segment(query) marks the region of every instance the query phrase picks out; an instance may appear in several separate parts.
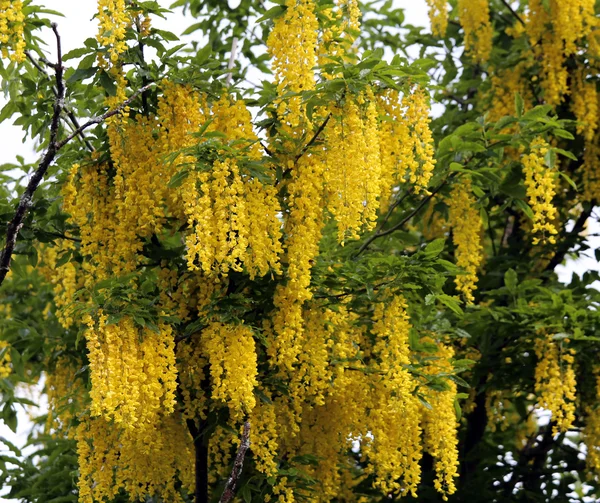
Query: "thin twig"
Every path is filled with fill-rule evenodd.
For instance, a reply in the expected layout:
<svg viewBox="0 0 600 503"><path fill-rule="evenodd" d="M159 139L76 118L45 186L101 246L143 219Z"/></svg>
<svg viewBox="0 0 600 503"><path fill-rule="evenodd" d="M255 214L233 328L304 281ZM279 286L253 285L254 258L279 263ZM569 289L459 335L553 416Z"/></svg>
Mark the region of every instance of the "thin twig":
<svg viewBox="0 0 600 503"><path fill-rule="evenodd" d="M322 131L324 130L328 123L331 118L332 114L330 112L324 121L319 127L309 142L305 145L300 153L296 157L296 162L302 157L317 140Z"/></svg>
<svg viewBox="0 0 600 503"><path fill-rule="evenodd" d="M232 71L235 63L235 59L237 50L238 38L233 36L230 57L228 64L228 73L226 77L226 86L229 87L232 77Z"/></svg>
<svg viewBox="0 0 600 503"><path fill-rule="evenodd" d="M14 216L7 228L5 247L0 257L0 286L9 272L12 255L16 244L18 234L22 227L27 212L32 205L33 196L43 179L49 167L55 159L57 153L71 140L92 125L101 123L108 118L115 115L128 105L141 93L154 84L150 84L134 92L132 96L114 109L92 119L78 128L64 140L58 141L60 118L64 105L65 87L64 87L61 43L56 23L52 23L52 27L57 40L58 63L52 65L56 72L55 76L57 92L51 124L49 145L38 166L21 197Z"/></svg>
<svg viewBox="0 0 600 503"><path fill-rule="evenodd" d="M524 26L526 25L526 24L522 18L519 15L511 6L507 0L501 0L501 1L509 10L514 17Z"/></svg>
<svg viewBox="0 0 600 503"><path fill-rule="evenodd" d="M43 179L46 172L53 160L57 152L57 141L60 123L60 118L64 105L65 89L63 79L63 74L61 40L58 32L56 23L52 23L52 29L56 38L58 63L54 65L57 94L54 105L54 109L50 129L50 138L48 148L21 197L14 216L7 228L6 241L5 247L0 258L0 286L9 272L11 259L16 243L18 234L23 225L25 216L32 203L33 194Z"/></svg>
<svg viewBox="0 0 600 503"><path fill-rule="evenodd" d="M250 421L244 423L241 441L236 455L230 476L226 483L224 491L218 503L228 503L232 501L235 495L235 488L242 471L244 459L247 451L250 445Z"/></svg>
<svg viewBox="0 0 600 503"><path fill-rule="evenodd" d="M61 141L57 143L57 150L59 150L67 143L86 129L93 125L99 124L103 122L107 119L119 113L133 102L138 96L151 88L155 83L151 83L134 92L132 96L113 109L99 116L94 117L81 126L75 131Z"/></svg>
<svg viewBox="0 0 600 503"><path fill-rule="evenodd" d="M77 130L80 126L79 122L73 111L64 105L63 110L67 115L72 124L73 130ZM29 51L25 51L26 56L36 69L41 73L49 77L48 73L46 71L33 57ZM94 152L95 150L93 146L85 136L82 131L80 135L81 140L85 145L90 152ZM52 89L56 98L58 91L54 85ZM54 64L49 64L50 67L54 68ZM41 62L49 63L45 59Z"/></svg>
<svg viewBox="0 0 600 503"><path fill-rule="evenodd" d="M384 231L381 229L366 240L353 257L355 259L363 253L370 245L373 241L379 238L390 234L401 228L417 214L441 189L447 183L448 179L446 179L425 198L421 202L418 206L399 222L392 227Z"/></svg>

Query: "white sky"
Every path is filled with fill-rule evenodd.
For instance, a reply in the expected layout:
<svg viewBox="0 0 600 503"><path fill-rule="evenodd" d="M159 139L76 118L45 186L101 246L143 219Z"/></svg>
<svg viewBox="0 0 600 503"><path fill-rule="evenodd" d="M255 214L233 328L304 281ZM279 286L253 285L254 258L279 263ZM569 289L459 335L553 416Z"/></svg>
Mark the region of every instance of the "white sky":
<svg viewBox="0 0 600 503"><path fill-rule="evenodd" d="M92 19L96 10L96 0L39 0L35 2L64 13L66 17L56 19L62 39L63 53L82 46L85 39L95 35L97 28L96 22ZM39 157L35 153L31 142L22 143L23 134L20 128L12 125L10 120L0 124L0 164L14 162L17 155L23 156L26 162L33 162ZM406 23L418 26L429 26L425 0L395 0L396 6L405 8ZM184 19L179 11L163 20L159 18L153 19L153 26L171 31L178 35L194 21ZM598 264L594 258L592 250L590 258L581 258L576 263L572 262L566 267L557 268L561 281L569 280L573 271L580 273L589 269L598 269ZM30 428L27 414L23 412L19 416L19 428L16 436L5 426L0 423L0 437L4 437L18 445L23 445ZM51 31L46 29L42 36L48 42L50 47L54 47ZM600 225L596 221L590 227L590 232L600 233ZM600 238L595 237L590 240L594 248L600 247ZM158 0L165 7L169 7L171 0ZM0 96L0 106L4 106L6 102L3 96ZM0 497L0 503L12 501ZM240 0L229 0L232 6Z"/></svg>

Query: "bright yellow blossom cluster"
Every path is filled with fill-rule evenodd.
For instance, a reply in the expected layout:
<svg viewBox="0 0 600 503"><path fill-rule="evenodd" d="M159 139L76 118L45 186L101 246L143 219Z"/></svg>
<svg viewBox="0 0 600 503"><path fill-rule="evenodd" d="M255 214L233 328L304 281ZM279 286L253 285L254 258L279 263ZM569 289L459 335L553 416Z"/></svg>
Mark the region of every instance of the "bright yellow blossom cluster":
<svg viewBox="0 0 600 503"><path fill-rule="evenodd" d="M600 476L600 416L597 405L588 405L584 407L585 417L585 426L583 430L583 438L587 448L586 459L586 465L592 470L596 481ZM597 401L600 396L600 375L599 368L594 368L595 385L595 397Z"/></svg>
<svg viewBox="0 0 600 503"><path fill-rule="evenodd" d="M553 340L551 336L546 336L535 340L535 351L538 361L535 371L535 391L537 395L539 407L552 411L552 421L556 423L554 427L554 435L559 431L564 432L568 431L575 419L576 381L573 367L575 350L566 348L569 341L565 339L558 341Z"/></svg>
<svg viewBox="0 0 600 503"><path fill-rule="evenodd" d="M458 0L457 5L459 21L464 30L465 36L465 44L466 50L476 62L485 63L489 58L492 47L493 29L490 17L489 0Z"/></svg>
<svg viewBox="0 0 600 503"><path fill-rule="evenodd" d="M11 363L10 344L6 341L0 339L0 379L8 377L12 373Z"/></svg>
<svg viewBox="0 0 600 503"><path fill-rule="evenodd" d="M576 53L581 42L590 35L596 23L593 0L551 0L547 2L543 0L529 0L529 14L526 30L531 42L534 54L542 63L542 86L545 92L544 97L546 102L555 105L559 104L565 95L569 92L568 71L566 64L567 58Z"/></svg>
<svg viewBox="0 0 600 503"><path fill-rule="evenodd" d="M476 288L478 270L483 260L483 249L481 243L482 224L480 215L475 206L475 199L472 193L471 179L466 178L454 185L448 201L449 209L449 218L452 229L453 241L455 246L456 264L465 270L465 274L458 275L455 279L456 288L464 295L466 301L470 303L474 301L473 293Z"/></svg>
<svg viewBox="0 0 600 503"><path fill-rule="evenodd" d="M25 60L25 51L26 43L24 37L24 25L25 17L22 10L23 6L22 0L0 0L0 50L3 58L9 58L13 61L20 63Z"/></svg>
<svg viewBox="0 0 600 503"><path fill-rule="evenodd" d="M177 380L174 349L174 341L170 326L163 324L159 325L158 332L150 329L139 329L131 318L125 317L116 324L109 323L106 315L100 311L97 322L88 316L86 322L88 329L86 335L92 387L90 392L92 417L102 417L108 421L112 420L123 429L134 429L140 434L157 422L159 416L170 414L174 409Z"/></svg>
<svg viewBox="0 0 600 503"><path fill-rule="evenodd" d="M438 37L444 37L446 33L448 22L448 5L447 0L426 0L430 10L428 12L431 25L431 29L433 34Z"/></svg>
<svg viewBox="0 0 600 503"><path fill-rule="evenodd" d="M257 384L257 358L252 330L244 325L227 324L213 321L202 333L201 344L209 364L212 387L211 399L226 404L233 419L239 419L251 412L255 405L254 389Z"/></svg>
<svg viewBox="0 0 600 503"><path fill-rule="evenodd" d="M447 390L430 392L427 398L432 408L422 407L424 436L424 448L434 459L434 467L437 475L434 483L436 490L442 494L443 500L447 501L447 496L456 492L455 478L458 477L458 440L457 435L458 423L456 415L455 404L457 392L457 386L455 382L447 381ZM435 373L441 374L451 372L452 368L451 360L454 356L454 350L451 346L439 342L438 346L437 357L432 366Z"/></svg>
<svg viewBox="0 0 600 503"><path fill-rule="evenodd" d="M528 200L534 215L532 233L534 235L533 244L546 241L555 244L557 231L554 222L558 212L552 202L556 192L556 174L555 170L548 168L546 164L545 157L550 148L547 142L541 137L537 137L530 145L530 153L523 156L522 161L525 178L525 182Z"/></svg>
<svg viewBox="0 0 600 503"><path fill-rule="evenodd" d="M79 461L79 478L78 482L79 502L84 503L112 500L124 489L127 493L131 501L143 501L149 496L158 496L166 501L177 503L183 503L180 490L180 486L190 492L194 490L194 459L192 439L180 415L176 413L160 418L145 431L145 435L140 435L132 429L123 430L116 428L108 421L101 417L96 418L82 417L76 432L77 450Z"/></svg>

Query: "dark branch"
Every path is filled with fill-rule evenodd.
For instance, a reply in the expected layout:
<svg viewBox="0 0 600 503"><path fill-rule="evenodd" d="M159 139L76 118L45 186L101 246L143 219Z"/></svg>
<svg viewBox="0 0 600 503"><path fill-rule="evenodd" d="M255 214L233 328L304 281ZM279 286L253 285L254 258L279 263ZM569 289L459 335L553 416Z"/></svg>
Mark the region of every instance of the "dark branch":
<svg viewBox="0 0 600 503"><path fill-rule="evenodd" d="M330 112L324 121L319 127L311 139L303 148L301 152L297 155L295 160L298 161L309 149L317 140L322 131L324 130L328 123L331 118L332 114Z"/></svg>
<svg viewBox="0 0 600 503"><path fill-rule="evenodd" d="M132 96L113 109L99 116L94 117L85 123L56 145L57 150L59 150L76 136L93 125L99 124L103 122L107 119L120 113L123 109L131 104L138 96L151 88L155 83L151 83L139 89L132 94Z"/></svg>
<svg viewBox="0 0 600 503"><path fill-rule="evenodd" d="M353 258L355 259L363 253L370 245L373 241L379 238L390 234L401 228L417 214L441 189L447 183L448 179L446 179L427 196L423 199L419 205L404 218L394 226L386 230L380 229L363 243Z"/></svg>
<svg viewBox="0 0 600 503"><path fill-rule="evenodd" d="M592 201L588 209L583 211L576 221L571 231L567 234L565 239L558 245L558 249L546 267L546 271L551 271L562 262L572 246L575 244L577 237L583 230L586 222L592 213L595 205L595 201Z"/></svg>
<svg viewBox="0 0 600 503"><path fill-rule="evenodd" d="M243 464L246 453L250 445L250 424L248 420L244 423L241 441L234 462L230 476L226 483L224 491L218 503L229 503L234 499L236 485L242 472Z"/></svg>
<svg viewBox="0 0 600 503"><path fill-rule="evenodd" d="M7 228L5 247L0 256L0 286L9 272L12 255L16 244L18 234L22 227L27 212L32 205L33 196L43 179L49 167L55 159L57 153L71 140L92 125L101 123L108 118L115 115L128 105L141 93L148 89L152 84L144 87L133 93L131 97L115 108L100 116L94 118L78 128L65 139L58 141L61 114L64 108L65 89L63 79L63 69L61 42L56 23L52 23L52 27L57 40L58 63L50 65L55 71L56 88L57 92L50 129L50 137L48 147L21 197L14 216Z"/></svg>
<svg viewBox="0 0 600 503"><path fill-rule="evenodd" d="M52 29L56 38L58 63L54 65L57 94L55 101L50 130L50 136L48 148L21 197L14 217L9 224L7 230L5 247L0 257L0 286L9 272L11 259L16 243L18 234L23 225L24 218L28 210L32 205L33 194L38 187L53 160L57 152L57 140L59 132L60 118L64 105L64 95L65 91L63 79L63 74L61 40L58 32L56 23L52 23Z"/></svg>
<svg viewBox="0 0 600 503"><path fill-rule="evenodd" d="M74 130L78 129L80 126L79 122L73 111L64 105L63 110L67 115L71 123ZM29 51L25 51L26 56L36 69L41 73L49 77L46 71L33 57ZM95 150L91 143L88 141L83 132L81 132L80 136L81 140L89 151L92 152ZM54 69L55 65L50 63L43 59L42 62L48 66ZM54 85L52 89L55 96L58 96L58 90Z"/></svg>
<svg viewBox="0 0 600 503"><path fill-rule="evenodd" d="M501 1L507 8L516 19L517 19L524 27L526 23L524 21L519 15L511 6L507 0L501 0Z"/></svg>

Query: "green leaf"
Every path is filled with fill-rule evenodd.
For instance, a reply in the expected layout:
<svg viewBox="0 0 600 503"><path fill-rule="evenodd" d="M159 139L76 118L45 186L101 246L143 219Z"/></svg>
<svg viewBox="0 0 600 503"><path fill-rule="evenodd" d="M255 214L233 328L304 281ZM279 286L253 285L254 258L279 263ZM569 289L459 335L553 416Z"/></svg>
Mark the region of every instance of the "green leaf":
<svg viewBox="0 0 600 503"><path fill-rule="evenodd" d="M175 188L181 186L185 180L189 175L189 171L186 169L182 169L182 170L175 174L170 180L168 184L168 188Z"/></svg>
<svg viewBox="0 0 600 503"><path fill-rule="evenodd" d="M439 238L431 242L425 247L424 252L425 256L429 258L437 257L444 249L445 243L445 239Z"/></svg>
<svg viewBox="0 0 600 503"><path fill-rule="evenodd" d="M524 103L522 98L520 94L519 93L515 93L515 109L517 117L521 118L523 114L524 108Z"/></svg>
<svg viewBox="0 0 600 503"><path fill-rule="evenodd" d="M505 285L510 292L514 294L516 290L518 282L518 278L517 274L515 270L511 268L505 272L504 279Z"/></svg>

